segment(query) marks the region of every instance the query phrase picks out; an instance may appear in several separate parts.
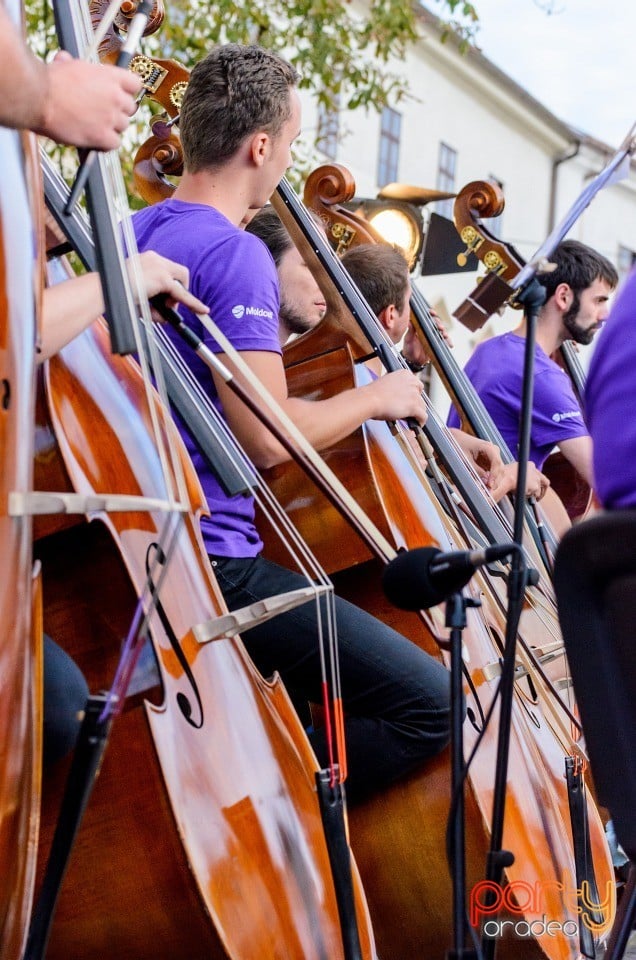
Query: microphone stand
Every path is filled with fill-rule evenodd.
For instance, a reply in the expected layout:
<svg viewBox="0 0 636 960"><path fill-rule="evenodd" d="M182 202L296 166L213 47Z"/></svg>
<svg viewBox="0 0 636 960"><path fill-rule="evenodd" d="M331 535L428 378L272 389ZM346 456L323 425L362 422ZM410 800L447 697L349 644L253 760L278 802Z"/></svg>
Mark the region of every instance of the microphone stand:
<svg viewBox="0 0 636 960"><path fill-rule="evenodd" d="M618 150L599 174L591 181L566 214L510 285L517 301L524 306L527 330L525 349L516 495L513 538L517 547L513 555L508 585L508 610L504 651L502 657L500 716L490 848L487 861L487 879L498 885L504 868L515 862L512 853L502 848L512 703L514 684L516 638L526 585L530 582L530 575L524 564L522 548L523 514L532 411L534 356L537 317L545 298L545 290L536 279L536 275L598 192L606 186L618 182L627 175L631 157L636 151L636 124L634 124ZM483 960L492 960L497 941L484 935L482 939ZM486 902L492 905L495 897L487 895ZM490 313L494 312L496 305L490 305ZM500 303L510 294L506 291Z"/></svg>
<svg viewBox="0 0 636 960"><path fill-rule="evenodd" d="M534 359L537 317L545 299L546 289L533 276L517 296L517 301L523 305L526 322L526 336L519 438L518 471L515 501L513 540L517 547L512 555L511 570L508 581L508 605L500 687L499 723L490 847L487 860L486 880L499 886L504 868L514 863L514 854L502 848L511 724L511 714L514 691L516 640L519 622L523 607L525 589L528 582L528 574L523 557L522 543L527 466L529 457L534 379ZM484 960L493 960L497 940L482 935L482 949ZM494 894L489 894L488 901L492 904Z"/></svg>
<svg viewBox="0 0 636 960"><path fill-rule="evenodd" d="M446 627L450 628L451 736L450 742L451 758L451 820L449 824L450 842L450 865L453 894L453 946L446 954L447 960L476 960L477 955L475 949L466 947L467 922L466 905L465 836L465 814L463 730L462 645L462 632L466 625L466 608L481 606L480 601L465 597L460 591L451 595L446 602Z"/></svg>

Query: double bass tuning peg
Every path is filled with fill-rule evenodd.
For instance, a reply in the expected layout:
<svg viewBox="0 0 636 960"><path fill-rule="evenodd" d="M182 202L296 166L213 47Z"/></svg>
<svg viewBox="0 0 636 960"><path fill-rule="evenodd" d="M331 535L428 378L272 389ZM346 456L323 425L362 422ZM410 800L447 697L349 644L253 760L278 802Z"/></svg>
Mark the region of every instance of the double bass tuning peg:
<svg viewBox="0 0 636 960"><path fill-rule="evenodd" d="M465 226L460 232L460 236L463 243L466 244L466 250L458 254L456 258L458 266L463 267L467 264L469 255L477 251L483 242L483 238L473 226Z"/></svg>

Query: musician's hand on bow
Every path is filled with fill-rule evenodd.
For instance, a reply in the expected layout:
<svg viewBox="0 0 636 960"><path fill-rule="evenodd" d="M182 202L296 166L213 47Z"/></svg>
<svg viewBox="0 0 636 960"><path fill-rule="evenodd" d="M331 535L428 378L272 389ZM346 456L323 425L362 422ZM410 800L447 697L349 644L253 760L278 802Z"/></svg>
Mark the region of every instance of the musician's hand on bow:
<svg viewBox="0 0 636 960"><path fill-rule="evenodd" d="M526 497L534 497L539 501L544 496L551 484L549 478L539 471L535 464L530 461L527 466L526 491Z"/></svg>
<svg viewBox="0 0 636 960"><path fill-rule="evenodd" d="M136 107L135 97L141 89L141 79L131 71L109 65L90 63L71 57L66 51L60 51L52 62L41 65L42 89L38 116L32 128L36 132L62 143L67 143L79 147L112 150L119 147L121 133L125 130Z"/></svg>
<svg viewBox="0 0 636 960"><path fill-rule="evenodd" d="M533 462L529 460L527 467L525 497L533 497L539 500L544 496L550 485L550 481L548 477L541 473ZM516 493L518 470L518 462L505 465L505 477L504 482L507 488L505 493Z"/></svg>
<svg viewBox="0 0 636 960"><path fill-rule="evenodd" d="M161 294L167 295L166 304L171 307L176 307L180 302L194 313L209 314L209 308L201 301L189 292L189 270L184 266L170 260L152 251L147 251L138 255L138 263L143 280L144 291L148 298ZM134 290L133 264L129 261L129 273Z"/></svg>

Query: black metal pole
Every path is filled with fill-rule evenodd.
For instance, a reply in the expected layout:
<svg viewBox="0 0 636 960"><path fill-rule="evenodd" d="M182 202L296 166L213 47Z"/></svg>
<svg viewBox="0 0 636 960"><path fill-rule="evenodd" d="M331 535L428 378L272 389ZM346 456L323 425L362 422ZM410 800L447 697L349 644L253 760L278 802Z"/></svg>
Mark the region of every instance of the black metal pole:
<svg viewBox="0 0 636 960"><path fill-rule="evenodd" d="M446 608L446 626L450 628L451 718L451 812L452 820L449 826L451 841L451 876L453 892L453 946L446 954L448 960L474 960L477 952L466 947L467 922L466 913L465 827L463 725L464 721L462 671L462 632L466 625L466 608L481 605L459 592L448 597Z"/></svg>
<svg viewBox="0 0 636 960"><path fill-rule="evenodd" d="M490 847L487 860L486 879L495 885L500 883L504 868L514 862L514 854L502 848L507 782L512 703L514 692L516 643L519 622L523 607L527 576L522 547L524 516L524 504L532 418L534 363L537 318L545 299L545 289L534 277L517 298L524 306L526 321L526 334L521 411L519 435L518 470L513 533L513 539L519 548L513 553L508 584L508 606L500 688L500 709ZM492 960L497 941L484 935L482 940L484 960Z"/></svg>

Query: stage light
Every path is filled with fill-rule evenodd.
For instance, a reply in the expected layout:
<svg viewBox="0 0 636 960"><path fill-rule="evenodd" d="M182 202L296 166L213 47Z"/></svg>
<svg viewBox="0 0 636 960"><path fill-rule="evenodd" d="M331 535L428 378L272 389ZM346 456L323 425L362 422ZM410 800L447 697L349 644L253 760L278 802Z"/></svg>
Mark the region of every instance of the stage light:
<svg viewBox="0 0 636 960"><path fill-rule="evenodd" d="M380 207L374 211L369 213L368 219L370 223L386 242L399 247L404 253L411 269L416 262L422 246L423 224L420 212L417 208L404 204L391 203Z"/></svg>
<svg viewBox="0 0 636 960"><path fill-rule="evenodd" d="M402 250L411 270L415 268L421 255L424 236L424 221L421 208L427 203L452 198L456 194L392 182L381 189L376 199L359 198L344 206L362 215L385 241L398 247Z"/></svg>
<svg viewBox="0 0 636 960"><path fill-rule="evenodd" d="M383 240L401 249L411 269L415 266L422 247L423 233L423 221L421 213L417 207L402 202L360 198L343 205L363 218Z"/></svg>

